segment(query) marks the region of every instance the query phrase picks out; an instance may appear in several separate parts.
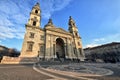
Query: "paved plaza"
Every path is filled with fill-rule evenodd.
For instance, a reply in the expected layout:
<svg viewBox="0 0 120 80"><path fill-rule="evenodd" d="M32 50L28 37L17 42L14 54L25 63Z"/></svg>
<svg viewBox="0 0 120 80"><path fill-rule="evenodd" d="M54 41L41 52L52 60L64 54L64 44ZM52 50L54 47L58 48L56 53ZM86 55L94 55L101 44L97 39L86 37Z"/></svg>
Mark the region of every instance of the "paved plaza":
<svg viewBox="0 0 120 80"><path fill-rule="evenodd" d="M61 64L57 63L59 64L53 64L49 63L51 64L39 64L23 65L6 65L0 64L0 80L120 80L120 65L119 63L115 64L107 63L75 63Z"/></svg>
<svg viewBox="0 0 120 80"><path fill-rule="evenodd" d="M33 65L0 65L0 80L44 80L51 79L51 77L44 75L39 73L34 70L33 71L33 67L32 69Z"/></svg>

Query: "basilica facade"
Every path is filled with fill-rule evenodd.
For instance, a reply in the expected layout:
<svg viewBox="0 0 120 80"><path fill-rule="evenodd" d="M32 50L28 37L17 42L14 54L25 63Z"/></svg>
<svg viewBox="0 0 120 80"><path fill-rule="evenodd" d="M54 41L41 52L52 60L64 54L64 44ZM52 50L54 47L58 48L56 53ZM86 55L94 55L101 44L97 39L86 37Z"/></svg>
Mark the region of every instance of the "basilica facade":
<svg viewBox="0 0 120 80"><path fill-rule="evenodd" d="M73 59L77 59L81 61L84 61L85 57L84 56L84 51L83 53L81 38L78 32L78 30L74 20L73 20L71 16L69 17L68 24L68 31L63 30L65 29L59 28L57 27L53 24L52 19L49 19L47 24L43 27L45 28L41 28L41 10L38 2L32 9L30 13L30 17L26 25L25 24L26 29L26 33L25 34L22 48L20 57L39 57L39 59L44 60L65 59L64 60L68 59L73 60Z"/></svg>

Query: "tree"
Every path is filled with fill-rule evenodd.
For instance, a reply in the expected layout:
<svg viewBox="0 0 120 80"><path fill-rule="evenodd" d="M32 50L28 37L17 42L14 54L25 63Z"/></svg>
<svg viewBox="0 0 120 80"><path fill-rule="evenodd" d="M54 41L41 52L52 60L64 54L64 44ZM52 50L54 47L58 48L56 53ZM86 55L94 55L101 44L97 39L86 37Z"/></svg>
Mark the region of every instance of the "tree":
<svg viewBox="0 0 120 80"><path fill-rule="evenodd" d="M13 48L10 48L8 51L8 56L13 57L17 57L21 54L20 53L17 49Z"/></svg>

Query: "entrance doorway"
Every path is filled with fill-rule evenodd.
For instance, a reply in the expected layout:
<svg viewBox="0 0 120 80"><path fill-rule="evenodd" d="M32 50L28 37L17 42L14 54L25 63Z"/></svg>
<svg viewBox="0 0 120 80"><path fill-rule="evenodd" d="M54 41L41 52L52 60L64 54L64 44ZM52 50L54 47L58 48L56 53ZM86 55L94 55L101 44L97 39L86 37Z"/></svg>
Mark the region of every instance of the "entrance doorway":
<svg viewBox="0 0 120 80"><path fill-rule="evenodd" d="M56 41L56 55L59 60L64 59L65 59L65 53L64 46L64 42L61 38L57 38Z"/></svg>

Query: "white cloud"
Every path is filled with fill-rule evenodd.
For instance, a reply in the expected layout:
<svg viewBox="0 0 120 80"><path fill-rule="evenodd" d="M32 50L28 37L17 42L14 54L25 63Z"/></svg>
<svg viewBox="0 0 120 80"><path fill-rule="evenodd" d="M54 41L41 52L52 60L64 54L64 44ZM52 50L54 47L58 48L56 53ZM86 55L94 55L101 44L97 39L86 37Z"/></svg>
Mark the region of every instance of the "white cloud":
<svg viewBox="0 0 120 80"><path fill-rule="evenodd" d="M89 44L84 47L84 48L93 47L98 46L100 44L96 44L92 43L93 44Z"/></svg>
<svg viewBox="0 0 120 80"><path fill-rule="evenodd" d="M30 9L26 7L26 9L24 10L24 9L22 10L21 6L20 6L15 2L8 0L3 0L5 1L1 0L0 1L0 19L1 17L0 22L0 38L1 42L3 40L15 38L18 39L23 39L25 29L24 28L24 24L26 23L27 19L26 15L22 14L27 11L25 11L26 10Z"/></svg>
<svg viewBox="0 0 120 80"><path fill-rule="evenodd" d="M11 0L1 0L0 3L0 11L4 12L6 14L15 14L19 12L19 9L17 5Z"/></svg>
<svg viewBox="0 0 120 80"><path fill-rule="evenodd" d="M13 26L14 24L9 20L8 19L9 17L3 13L1 13L0 16L0 25L5 26Z"/></svg>
<svg viewBox="0 0 120 80"><path fill-rule="evenodd" d="M91 43L86 45L85 48L90 47L94 47L100 45L100 43L104 41L106 39L104 38L95 38L97 39L93 39Z"/></svg>
<svg viewBox="0 0 120 80"><path fill-rule="evenodd" d="M14 23L21 24L25 24L27 21L27 17L24 15L20 13L18 14L12 15L11 18L12 19L16 22Z"/></svg>
<svg viewBox="0 0 120 80"><path fill-rule="evenodd" d="M104 41L106 39L102 38L100 38L92 40L95 42Z"/></svg>
<svg viewBox="0 0 120 80"><path fill-rule="evenodd" d="M23 39L24 33L25 32L24 25L27 21L29 17L29 13L32 7L31 4L33 5L33 2L34 2L38 2L34 0L32 3L31 1L21 0L17 1L5 0L0 0L0 19L1 17L0 22L0 40L10 39L15 38L19 39ZM41 1L40 3L41 9L42 7L42 12L43 18L49 18L52 14L53 12L58 11L62 9L68 5L72 0L39 0Z"/></svg>
<svg viewBox="0 0 120 80"><path fill-rule="evenodd" d="M114 42L120 42L120 33L115 33L117 34L112 34L102 38L97 38L92 40L91 42L92 43L86 44L84 48L90 47L94 47L100 45L109 43Z"/></svg>
<svg viewBox="0 0 120 80"><path fill-rule="evenodd" d="M42 11L42 15L43 17L48 19L49 18L50 18L52 14L56 11L62 10L64 8L69 4L71 4L69 3L73 0L40 0Z"/></svg>
<svg viewBox="0 0 120 80"><path fill-rule="evenodd" d="M19 28L15 28L6 26L7 27L1 26L0 25L1 29L0 34L0 39L4 40L8 38L11 38L9 39L13 38L22 39L24 35L24 29ZM17 27L19 27L18 25Z"/></svg>
<svg viewBox="0 0 120 80"><path fill-rule="evenodd" d="M20 24L22 24L23 21L22 20L18 22L18 24L15 24L14 25L14 21L19 21L17 19L11 20L10 18L12 17L1 13L0 18L1 16L0 23L0 40L10 39L9 38L11 39L12 38L22 39L24 35L23 36L25 29L24 31L24 26L17 25ZM18 17L21 19L23 18ZM21 17L23 17L22 15Z"/></svg>
<svg viewBox="0 0 120 80"><path fill-rule="evenodd" d="M32 1L21 0L17 1L7 0L0 0L0 19L1 17L0 22L0 40L12 38L23 39L24 33L25 32L24 25L27 21L29 17L29 13L32 7L33 3L33 2L37 2L37 0L35 0L31 2ZM49 18L52 14L53 12L58 11L62 9L68 5L72 0L39 0L41 1L40 3L41 9L42 7L42 12L43 18Z"/></svg>
<svg viewBox="0 0 120 80"><path fill-rule="evenodd" d="M115 33L117 34L112 34L105 37L105 42L120 42L120 33Z"/></svg>

